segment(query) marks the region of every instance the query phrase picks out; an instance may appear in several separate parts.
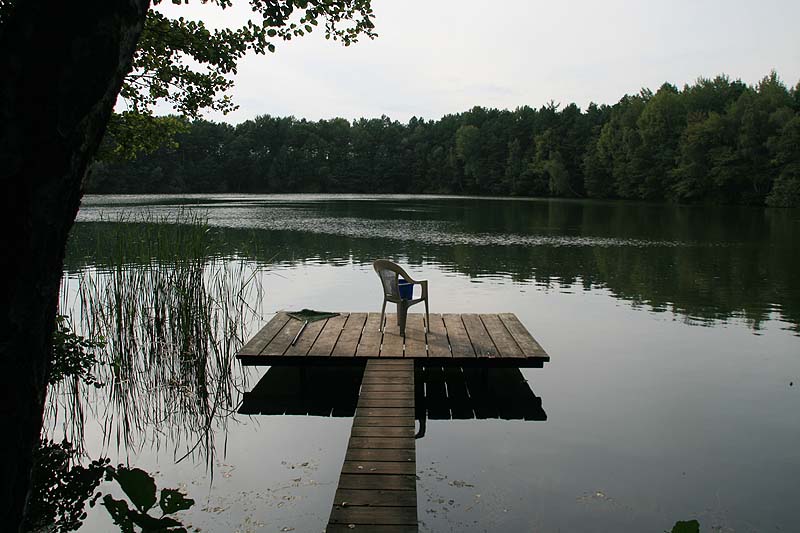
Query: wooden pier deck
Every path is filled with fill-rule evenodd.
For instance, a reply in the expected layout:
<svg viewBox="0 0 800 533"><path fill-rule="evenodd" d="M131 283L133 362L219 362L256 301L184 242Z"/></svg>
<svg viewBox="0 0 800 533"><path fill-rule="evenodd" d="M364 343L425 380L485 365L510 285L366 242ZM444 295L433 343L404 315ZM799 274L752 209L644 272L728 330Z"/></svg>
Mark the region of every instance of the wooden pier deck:
<svg viewBox="0 0 800 533"><path fill-rule="evenodd" d="M431 314L429 332L425 330L423 313L408 313L405 337L400 336L395 314L387 314L383 333L380 327L380 313L343 313L335 317L310 323L303 329L304 322L290 317L284 312L278 312L236 355L244 365L259 365L352 363L352 358L399 358L422 359L429 363L444 366L486 366L541 367L550 360L547 354L514 314ZM300 331L296 342L291 344Z"/></svg>
<svg viewBox="0 0 800 533"><path fill-rule="evenodd" d="M357 397L352 429L329 521L326 531L417 532L415 433L415 416L420 419L419 437L425 434L426 418L483 418L490 417L546 420L540 401L531 391L518 368L543 366L550 358L514 314L430 314L430 326L426 329L423 314L408 313L404 337L400 335L395 314L388 314L382 329L380 313L342 313L335 317L306 324L279 311L237 354L242 364L299 367L300 396L278 375L265 386L268 403L260 403L255 395L242 405L242 412L274 412L320 414L324 416L348 416ZM328 367L332 364L356 367L354 372L307 394L308 367ZM415 393L415 379L422 389ZM333 402L326 401L325 396L334 395ZM365 364L363 376L357 372Z"/></svg>
<svg viewBox="0 0 800 533"><path fill-rule="evenodd" d="M343 531L398 532L417 532L416 466L415 459L415 415L414 360L370 359L366 365L348 446L326 532L331 533Z"/></svg>

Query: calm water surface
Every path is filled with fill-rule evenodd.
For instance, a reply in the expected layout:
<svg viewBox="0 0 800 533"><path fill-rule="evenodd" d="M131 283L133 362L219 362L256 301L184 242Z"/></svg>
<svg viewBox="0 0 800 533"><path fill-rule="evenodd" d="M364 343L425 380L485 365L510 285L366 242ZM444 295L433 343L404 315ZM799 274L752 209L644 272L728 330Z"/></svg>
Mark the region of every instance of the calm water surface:
<svg viewBox="0 0 800 533"><path fill-rule="evenodd" d="M257 276L264 292L244 327L251 334L277 310L309 308L356 311L380 310L380 288L370 263L385 256L406 265L413 276L430 279L432 312L515 312L552 357L546 368L522 370L534 393L541 398L547 421L481 420L429 421L425 437L417 441L418 505L422 531L665 531L678 520L698 519L703 531L797 531L800 456L800 211L683 207L567 201L300 195L296 196L92 196L85 198L67 253L64 308L80 315L79 279L103 268L109 235L123 213L148 211L161 217L192 209L210 220L211 255L241 261ZM104 456L153 472L159 487L182 487L198 504L180 515L185 524L209 531L322 531L327 520L351 424L349 417L245 416L234 412L243 392L253 388L266 370L234 367L233 377L222 385L230 388L231 407L217 410L206 441L192 420L171 416L168 404L165 417L134 408L137 398L121 403L107 387L90 392L81 402L83 442L89 459ZM47 419L51 435L76 434L64 423L75 397L60 395L61 409ZM91 509L83 531L107 531L113 526L100 506Z"/></svg>

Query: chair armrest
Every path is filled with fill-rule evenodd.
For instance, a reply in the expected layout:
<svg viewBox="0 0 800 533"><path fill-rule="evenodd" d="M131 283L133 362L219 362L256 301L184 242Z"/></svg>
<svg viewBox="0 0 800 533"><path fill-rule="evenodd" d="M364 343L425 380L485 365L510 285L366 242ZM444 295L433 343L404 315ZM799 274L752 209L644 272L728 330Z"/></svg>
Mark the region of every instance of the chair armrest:
<svg viewBox="0 0 800 533"><path fill-rule="evenodd" d="M412 283L421 285L422 287L422 298L426 298L427 297L428 289L428 281L426 280L420 280L418 281L413 281Z"/></svg>

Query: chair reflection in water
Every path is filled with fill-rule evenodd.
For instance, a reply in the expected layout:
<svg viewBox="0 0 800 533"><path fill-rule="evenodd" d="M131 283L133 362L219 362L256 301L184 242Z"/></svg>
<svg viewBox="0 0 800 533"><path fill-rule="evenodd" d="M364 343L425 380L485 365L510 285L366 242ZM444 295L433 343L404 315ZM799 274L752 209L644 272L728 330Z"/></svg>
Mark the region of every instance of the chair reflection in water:
<svg viewBox="0 0 800 533"><path fill-rule="evenodd" d="M428 296L428 280L414 280L400 266L393 262L385 259L378 259L373 263L373 267L380 279L384 295L381 313L381 328L383 332L385 312L387 302L395 303L397 307L397 318L400 335L404 337L408 307L424 301L425 307L425 329L427 333L430 324ZM421 285L421 297L413 299L413 285Z"/></svg>

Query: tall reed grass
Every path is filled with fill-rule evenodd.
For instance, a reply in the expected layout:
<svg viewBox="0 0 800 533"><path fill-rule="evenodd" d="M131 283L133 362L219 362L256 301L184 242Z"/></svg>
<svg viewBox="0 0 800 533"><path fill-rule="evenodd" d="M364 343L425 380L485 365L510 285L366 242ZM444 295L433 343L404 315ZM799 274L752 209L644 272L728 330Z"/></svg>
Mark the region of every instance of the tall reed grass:
<svg viewBox="0 0 800 533"><path fill-rule="evenodd" d="M102 261L66 277L62 289L62 313L69 314L77 330L86 337L106 340L93 373L104 386L93 390L73 378L52 391L49 414L72 443L83 443L86 418L98 419L102 427L104 449L113 445L129 452L146 445L171 445L176 458L202 451L209 462L214 458L214 431L224 430L248 375L235 363L234 354L261 319L264 296L257 264L243 257L221 257L212 250L213 232L205 218L187 210L167 218L148 211L141 213L127 213L110 222L113 230L97 246L103 248Z"/></svg>

